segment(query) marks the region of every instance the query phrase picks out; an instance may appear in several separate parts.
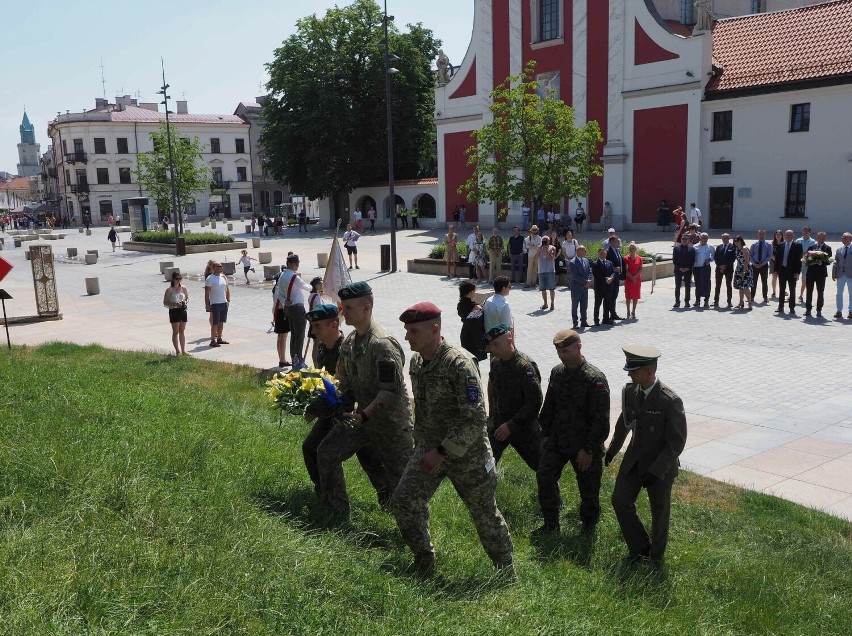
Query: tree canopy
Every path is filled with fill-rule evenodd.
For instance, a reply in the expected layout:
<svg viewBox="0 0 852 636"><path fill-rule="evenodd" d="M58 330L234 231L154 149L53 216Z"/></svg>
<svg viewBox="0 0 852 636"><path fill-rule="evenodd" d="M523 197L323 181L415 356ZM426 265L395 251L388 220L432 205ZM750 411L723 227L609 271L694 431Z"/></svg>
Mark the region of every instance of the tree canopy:
<svg viewBox="0 0 852 636"><path fill-rule="evenodd" d="M209 186L212 176L210 169L201 160L202 145L197 137L180 136L180 131L171 124L172 150L174 169L175 191L179 201L185 201L192 197L194 193L206 190ZM171 186L169 178L169 158L166 123L162 122L158 130L148 134L154 145L154 150L139 155L136 171L137 180L148 193L149 197L154 199L159 212L171 211Z"/></svg>
<svg viewBox="0 0 852 636"><path fill-rule="evenodd" d="M350 6L332 8L322 17L312 15L297 21L297 32L287 38L275 52L273 61L266 65L270 75L267 86L269 95L263 107L266 124L262 138L269 172L279 181L288 183L291 190L313 198L335 196L359 186L387 179L385 68L382 12L375 0L356 0ZM408 33L403 33L390 23L390 52L400 58L391 65L401 71L392 77L392 89L395 178L404 179L435 175L434 81L431 66L441 43L421 24L407 25Z"/></svg>
<svg viewBox="0 0 852 636"><path fill-rule="evenodd" d="M492 121L472 133L476 143L467 149L468 165L474 166L474 175L458 188L458 193L481 203L493 201L503 204L510 201L526 201L535 208L542 204L558 204L563 197L574 198L588 193L590 177L602 175L598 146L603 141L597 121L590 121L582 126L576 126L573 108L549 94L542 97L535 76L535 62L531 61L520 75L509 77L490 94Z"/></svg>

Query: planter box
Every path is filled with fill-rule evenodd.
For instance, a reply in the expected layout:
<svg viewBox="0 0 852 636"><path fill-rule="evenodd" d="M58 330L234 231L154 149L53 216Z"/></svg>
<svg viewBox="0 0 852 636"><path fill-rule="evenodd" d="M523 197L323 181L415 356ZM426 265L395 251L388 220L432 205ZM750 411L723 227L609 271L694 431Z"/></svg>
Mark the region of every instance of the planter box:
<svg viewBox="0 0 852 636"><path fill-rule="evenodd" d="M236 263L232 261L226 261L222 263L223 269L223 273L227 276L233 276L236 271Z"/></svg>
<svg viewBox="0 0 852 636"><path fill-rule="evenodd" d="M96 295L100 294L99 278L95 277L91 278L85 278L85 283L86 291L88 295Z"/></svg>
<svg viewBox="0 0 852 636"><path fill-rule="evenodd" d="M174 255L176 247L172 244L153 243L134 241L125 241L122 245L123 250L144 252L151 253L158 253ZM193 245L186 245L186 253L189 254L246 249L248 244L243 241L233 241L235 242L224 243Z"/></svg>
<svg viewBox="0 0 852 636"><path fill-rule="evenodd" d="M78 252L77 248L67 248L67 254L68 258L77 257Z"/></svg>

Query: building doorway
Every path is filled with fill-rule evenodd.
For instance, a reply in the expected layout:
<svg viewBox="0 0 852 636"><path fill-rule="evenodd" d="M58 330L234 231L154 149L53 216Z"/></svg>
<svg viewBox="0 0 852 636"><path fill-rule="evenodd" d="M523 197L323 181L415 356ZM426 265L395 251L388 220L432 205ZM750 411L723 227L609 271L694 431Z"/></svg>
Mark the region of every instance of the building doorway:
<svg viewBox="0 0 852 636"><path fill-rule="evenodd" d="M709 190L709 229L732 229L733 214L734 187L711 187Z"/></svg>

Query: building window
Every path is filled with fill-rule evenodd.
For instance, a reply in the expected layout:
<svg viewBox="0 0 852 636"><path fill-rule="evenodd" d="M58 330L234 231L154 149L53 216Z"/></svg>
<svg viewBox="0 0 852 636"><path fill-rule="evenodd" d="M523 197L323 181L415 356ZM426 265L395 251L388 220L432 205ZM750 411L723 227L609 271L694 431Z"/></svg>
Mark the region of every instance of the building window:
<svg viewBox="0 0 852 636"><path fill-rule="evenodd" d="M106 143L105 138L94 138L94 150L95 154L106 154Z"/></svg>
<svg viewBox="0 0 852 636"><path fill-rule="evenodd" d="M109 172L108 168L96 168L97 184L109 184Z"/></svg>
<svg viewBox="0 0 852 636"><path fill-rule="evenodd" d="M67 154L67 140L62 140L62 146L63 154Z"/></svg>
<svg viewBox="0 0 852 636"><path fill-rule="evenodd" d="M239 138L235 140L235 149L236 153L240 153L241 154L245 153L245 140L240 138Z"/></svg>
<svg viewBox="0 0 852 636"><path fill-rule="evenodd" d="M128 138L116 138L117 148L117 154L129 154L128 143Z"/></svg>
<svg viewBox="0 0 852 636"><path fill-rule="evenodd" d="M220 142L219 138L210 138L210 153L220 153Z"/></svg>
<svg viewBox="0 0 852 636"><path fill-rule="evenodd" d="M212 169L213 183L220 185L223 183L222 167L213 167Z"/></svg>
<svg viewBox="0 0 852 636"><path fill-rule="evenodd" d="M248 181L247 180L247 168L245 167L237 167L237 181L242 182Z"/></svg>
<svg viewBox="0 0 852 636"><path fill-rule="evenodd" d="M713 122L712 137L711 141L732 140L732 111L720 111L713 113Z"/></svg>
<svg viewBox="0 0 852 636"><path fill-rule="evenodd" d="M809 131L810 115L810 103L803 103L801 104L793 104L791 108L790 128L790 132Z"/></svg>
<svg viewBox="0 0 852 636"><path fill-rule="evenodd" d="M273 196L273 205L278 205L282 204L283 200L283 192L281 191L274 191Z"/></svg>
<svg viewBox="0 0 852 636"><path fill-rule="evenodd" d="M787 171L787 181L785 213L785 217L804 217L806 212L806 199L807 171Z"/></svg>
<svg viewBox="0 0 852 636"><path fill-rule="evenodd" d="M240 213L248 213L252 212L252 194L240 194L238 199L239 209Z"/></svg>
<svg viewBox="0 0 852 636"><path fill-rule="evenodd" d="M732 161L717 161L713 163L713 175L730 175L732 171Z"/></svg>
<svg viewBox="0 0 852 636"><path fill-rule="evenodd" d="M65 177L65 183L66 185L70 185L72 183L71 179L70 170L65 169L67 170L64 171Z"/></svg>
<svg viewBox="0 0 852 636"><path fill-rule="evenodd" d="M112 201L108 200L100 200L99 203L99 207L100 217L102 221L107 220L109 216L113 213Z"/></svg>
<svg viewBox="0 0 852 636"><path fill-rule="evenodd" d="M132 183L131 178L131 169L128 167L119 167L119 182L122 184L128 184Z"/></svg>
<svg viewBox="0 0 852 636"><path fill-rule="evenodd" d="M561 0L539 0L538 5L538 41L546 41L560 38L560 13L562 4Z"/></svg>

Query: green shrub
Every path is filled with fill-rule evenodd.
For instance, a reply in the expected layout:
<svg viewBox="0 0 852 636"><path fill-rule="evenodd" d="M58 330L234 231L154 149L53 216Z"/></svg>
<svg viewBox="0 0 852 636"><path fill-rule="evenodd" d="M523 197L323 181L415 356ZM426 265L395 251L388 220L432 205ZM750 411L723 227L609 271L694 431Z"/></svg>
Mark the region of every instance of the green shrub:
<svg viewBox="0 0 852 636"><path fill-rule="evenodd" d="M214 244L234 242L234 238L230 235L226 235L215 232L201 232L197 233L185 233L184 238L187 245ZM173 231L155 230L157 231L138 232L132 236L134 241L175 245L175 235Z"/></svg>

